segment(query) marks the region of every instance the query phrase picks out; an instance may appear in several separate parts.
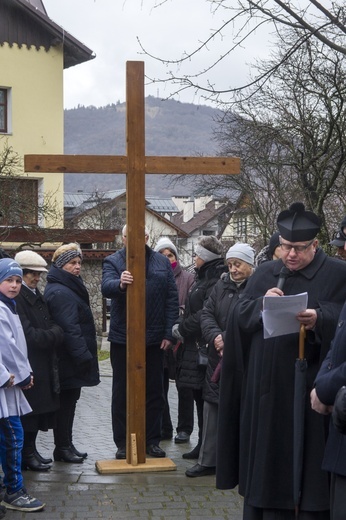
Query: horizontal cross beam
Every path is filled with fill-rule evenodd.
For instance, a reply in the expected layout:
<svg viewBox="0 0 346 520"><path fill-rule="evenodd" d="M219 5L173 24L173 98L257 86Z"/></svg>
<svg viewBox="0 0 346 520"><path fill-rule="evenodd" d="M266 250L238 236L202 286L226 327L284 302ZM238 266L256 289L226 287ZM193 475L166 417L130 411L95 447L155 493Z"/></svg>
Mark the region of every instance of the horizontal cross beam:
<svg viewBox="0 0 346 520"><path fill-rule="evenodd" d="M24 164L24 168L26 172L68 173L101 173L106 174L127 173L127 156L121 156L79 155L25 155ZM239 173L240 169L240 159L233 157L193 157L145 156L145 173L152 174L207 174L212 175L235 174Z"/></svg>

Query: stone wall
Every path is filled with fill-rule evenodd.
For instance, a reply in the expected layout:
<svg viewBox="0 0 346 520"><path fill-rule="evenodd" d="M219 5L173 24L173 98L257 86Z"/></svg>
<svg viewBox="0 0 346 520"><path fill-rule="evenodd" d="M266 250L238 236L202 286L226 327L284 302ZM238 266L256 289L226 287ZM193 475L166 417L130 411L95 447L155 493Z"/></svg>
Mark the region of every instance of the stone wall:
<svg viewBox="0 0 346 520"><path fill-rule="evenodd" d="M83 261L81 275L89 293L90 300L90 304L93 314L95 322L97 333L99 336L103 336L103 298L101 292L102 268L102 262L101 258L96 260L89 260Z"/></svg>

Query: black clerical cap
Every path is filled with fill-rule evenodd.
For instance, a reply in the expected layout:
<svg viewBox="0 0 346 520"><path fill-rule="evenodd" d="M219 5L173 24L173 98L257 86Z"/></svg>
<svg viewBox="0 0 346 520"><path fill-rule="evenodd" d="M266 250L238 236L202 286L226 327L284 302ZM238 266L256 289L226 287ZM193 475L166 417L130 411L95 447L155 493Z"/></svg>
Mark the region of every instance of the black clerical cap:
<svg viewBox="0 0 346 520"><path fill-rule="evenodd" d="M298 242L310 240L314 239L321 228L321 222L318 216L311 211L306 211L303 203L299 202L295 202L290 206L288 210L285 210L280 213L277 219L277 224L281 237L291 242Z"/></svg>
<svg viewBox="0 0 346 520"><path fill-rule="evenodd" d="M333 246L340 247L344 247L344 246L346 239L346 235L343 230L346 226L346 215L341 221L339 230L338 230L333 238L333 239L329 244Z"/></svg>

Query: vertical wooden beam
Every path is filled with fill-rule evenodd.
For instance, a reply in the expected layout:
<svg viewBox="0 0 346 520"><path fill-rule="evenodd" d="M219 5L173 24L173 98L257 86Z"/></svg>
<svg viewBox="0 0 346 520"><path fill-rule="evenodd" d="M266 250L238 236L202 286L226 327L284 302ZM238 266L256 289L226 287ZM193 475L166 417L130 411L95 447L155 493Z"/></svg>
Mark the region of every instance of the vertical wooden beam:
<svg viewBox="0 0 346 520"><path fill-rule="evenodd" d="M132 464L132 452L131 433L136 435L138 464L145 462L146 444L145 440L146 430L145 422L146 400L146 372L145 368L146 360L146 353L145 342L146 334L145 285L146 281L145 270L145 107L144 84L144 62L127 62L126 77L127 139L127 180L126 184L127 202L127 244L126 248L127 260L127 268L132 274L135 282L127 288L127 434L126 440L127 450L127 462Z"/></svg>

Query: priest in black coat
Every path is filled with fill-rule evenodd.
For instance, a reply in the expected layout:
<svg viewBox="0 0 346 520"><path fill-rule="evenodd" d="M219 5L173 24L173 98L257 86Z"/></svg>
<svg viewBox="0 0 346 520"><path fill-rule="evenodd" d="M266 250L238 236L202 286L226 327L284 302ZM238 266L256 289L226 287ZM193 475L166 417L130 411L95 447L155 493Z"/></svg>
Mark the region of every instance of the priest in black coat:
<svg viewBox="0 0 346 520"><path fill-rule="evenodd" d="M289 209L280 213L277 221L282 252L281 260L263 263L250 279L228 324L221 377L216 480L217 487L221 489L233 488L239 483L239 492L244 498L244 520L283 520L295 518L293 492L293 412L295 361L298 356L299 334L295 333L267 339L263 338L262 307L264 295L277 297L308 292L308 308L297 315L297 320L306 326L305 355L307 360L304 447L301 497L299 505L299 520L329 520L329 497L328 474L322 471L321 467L327 432L326 419L310 410L309 395L320 366L328 351L342 306L346 298L346 267L344 262L329 257L319 248L316 236L320 228L319 218L313 213L305 210L303 203L293 203ZM282 291L277 287L280 272L284 264L290 271L290 275L286 280Z"/></svg>

